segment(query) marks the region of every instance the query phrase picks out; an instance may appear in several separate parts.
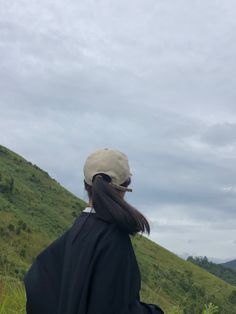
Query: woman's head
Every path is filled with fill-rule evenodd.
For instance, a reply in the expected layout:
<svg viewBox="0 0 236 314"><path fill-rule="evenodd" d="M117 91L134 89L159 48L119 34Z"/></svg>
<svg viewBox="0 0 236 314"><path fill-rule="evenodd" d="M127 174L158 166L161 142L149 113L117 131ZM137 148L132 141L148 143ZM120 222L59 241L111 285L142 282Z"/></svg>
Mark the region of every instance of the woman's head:
<svg viewBox="0 0 236 314"><path fill-rule="evenodd" d="M89 197L90 202L95 210L98 217L108 222L117 224L121 228L125 229L128 233L133 235L140 231L150 233L150 227L148 222L144 216L136 209L129 204L124 199L124 195L126 191L132 191L132 189L128 188L131 182L129 165L127 156L119 151L105 148L107 149L101 149L96 151L87 158L84 167L84 185Z"/></svg>
<svg viewBox="0 0 236 314"><path fill-rule="evenodd" d="M131 191L133 190L120 186L129 179L131 175L127 156L118 150L110 149L104 148L106 149L100 149L89 155L85 163L84 168L84 174L85 180L88 185L92 185L92 182L95 175L101 173L105 174L111 178L110 184L117 188L118 190L127 191Z"/></svg>

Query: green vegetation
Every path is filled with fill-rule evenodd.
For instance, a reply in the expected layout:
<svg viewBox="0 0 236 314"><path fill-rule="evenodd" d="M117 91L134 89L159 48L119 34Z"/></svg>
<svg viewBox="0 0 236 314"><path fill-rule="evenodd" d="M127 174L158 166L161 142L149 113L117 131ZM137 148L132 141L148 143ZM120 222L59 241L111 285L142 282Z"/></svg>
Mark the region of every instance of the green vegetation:
<svg viewBox="0 0 236 314"><path fill-rule="evenodd" d="M189 261L203 268L209 272L220 278L229 283L236 286L236 270L235 270L228 268L225 267L220 264L216 264L212 262L209 261L206 256L204 257L194 257L190 256L186 259Z"/></svg>
<svg viewBox="0 0 236 314"><path fill-rule="evenodd" d="M87 204L64 188L44 171L13 152L0 145L0 273L0 314L24 313L25 303L25 295L22 278L37 254L72 225L73 222ZM158 304L165 310L165 314L187 314L214 313L231 314L236 313L236 288L230 285L192 263L183 260L167 250L150 240L145 236L140 234L131 238L137 258L142 278L140 298L145 302Z"/></svg>
<svg viewBox="0 0 236 314"><path fill-rule="evenodd" d="M10 277L6 277L0 276L0 314L24 314L25 312L25 308L26 298L23 283L16 279L17 278Z"/></svg>
<svg viewBox="0 0 236 314"><path fill-rule="evenodd" d="M47 173L18 155L0 145L0 249L0 272L16 278L22 279L25 272L37 254L52 241L66 230L85 206L85 203L69 192L53 179L51 179Z"/></svg>
<svg viewBox="0 0 236 314"><path fill-rule="evenodd" d="M205 304L211 303L219 307L219 313L230 314L236 313L236 305L234 302L234 296L236 289L232 286L197 266L176 256L172 253L150 240L145 236L138 235L132 239L133 244L139 264L143 282L142 287L141 296L146 302L160 304L168 313L172 311L178 311L184 314L198 314L202 313Z"/></svg>
<svg viewBox="0 0 236 314"><path fill-rule="evenodd" d="M205 310L204 308L203 314L213 314L218 313L219 310L218 306L213 305L215 304L210 303L209 305L205 305Z"/></svg>
<svg viewBox="0 0 236 314"><path fill-rule="evenodd" d="M227 268L230 268L236 270L236 259L225 263L223 263L221 265Z"/></svg>

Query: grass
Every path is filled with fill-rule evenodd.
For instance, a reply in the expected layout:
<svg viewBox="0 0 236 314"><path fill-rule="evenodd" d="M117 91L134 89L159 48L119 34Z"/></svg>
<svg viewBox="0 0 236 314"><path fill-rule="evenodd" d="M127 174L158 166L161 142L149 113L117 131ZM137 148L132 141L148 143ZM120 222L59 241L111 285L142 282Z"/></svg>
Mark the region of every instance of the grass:
<svg viewBox="0 0 236 314"><path fill-rule="evenodd" d="M24 287L22 283L23 282L21 282L15 278L7 276L0 276L0 314L24 314L25 312L25 307L26 299Z"/></svg>

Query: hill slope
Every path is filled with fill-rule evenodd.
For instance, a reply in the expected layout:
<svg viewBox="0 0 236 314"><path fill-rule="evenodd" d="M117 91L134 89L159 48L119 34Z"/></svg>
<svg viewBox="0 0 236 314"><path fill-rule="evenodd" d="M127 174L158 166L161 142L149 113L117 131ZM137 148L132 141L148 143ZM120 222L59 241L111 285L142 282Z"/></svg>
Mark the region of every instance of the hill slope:
<svg viewBox="0 0 236 314"><path fill-rule="evenodd" d="M9 275L21 278L31 262L41 249L45 247L65 230L85 206L85 203L69 192L53 179L49 177L47 173L18 155L0 145L0 217L1 221L0 230L0 271L4 269Z"/></svg>
<svg viewBox="0 0 236 314"><path fill-rule="evenodd" d="M65 189L45 172L23 158L0 145L0 271L1 276L0 281L0 301L1 299L1 291L8 280L5 276L21 279L35 257L39 252L68 228L87 204ZM141 299L145 302L160 304L167 313L201 314L205 303L212 302L220 307L220 313L229 314L236 313L236 301L234 297L236 289L228 284L189 262L183 260L150 240L145 236L139 234L131 238L140 268L142 279Z"/></svg>
<svg viewBox="0 0 236 314"><path fill-rule="evenodd" d="M197 265L211 273L225 281L232 285L236 286L236 270L230 268L224 267L224 266L220 264L216 264L208 260L206 256L204 257L195 257L189 256L187 260Z"/></svg>

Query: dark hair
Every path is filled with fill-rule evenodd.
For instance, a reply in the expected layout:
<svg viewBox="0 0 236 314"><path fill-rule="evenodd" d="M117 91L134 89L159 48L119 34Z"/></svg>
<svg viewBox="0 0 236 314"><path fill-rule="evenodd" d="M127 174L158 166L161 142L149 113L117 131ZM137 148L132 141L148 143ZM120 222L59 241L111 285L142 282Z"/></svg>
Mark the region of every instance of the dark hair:
<svg viewBox="0 0 236 314"><path fill-rule="evenodd" d="M93 207L98 217L103 220L110 223L116 223L120 227L126 230L129 234L134 235L138 232L146 232L150 235L150 226L147 220L138 210L133 207L122 198L120 196L117 190L113 186L109 184L111 180L110 176L102 173L94 175L92 186L87 184L84 180L85 189L88 193L89 198L93 201ZM131 182L130 177L128 180L120 185L127 187Z"/></svg>

